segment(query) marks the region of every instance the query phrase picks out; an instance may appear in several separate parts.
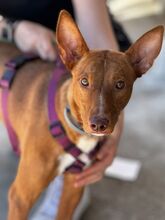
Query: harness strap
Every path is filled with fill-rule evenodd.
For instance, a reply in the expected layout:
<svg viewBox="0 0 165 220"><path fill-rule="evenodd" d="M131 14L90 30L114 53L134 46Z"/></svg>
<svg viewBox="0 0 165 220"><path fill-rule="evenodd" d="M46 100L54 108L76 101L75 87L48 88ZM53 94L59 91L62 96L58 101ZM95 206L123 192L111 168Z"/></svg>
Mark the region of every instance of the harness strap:
<svg viewBox="0 0 165 220"><path fill-rule="evenodd" d="M6 63L5 62L5 67L6 67L5 71L1 79L0 80L0 87L4 89L9 89L11 86L15 76L16 72L17 68L18 69L26 63L26 62L31 61L38 58L36 55L30 54L22 54L10 60Z"/></svg>
<svg viewBox="0 0 165 220"><path fill-rule="evenodd" d="M49 128L51 133L53 137L57 139L60 144L67 153L69 153L76 158L83 152L72 143L65 133L60 121L59 121L57 113L55 109L55 95L57 88L57 84L62 75L66 74L66 69L62 63L61 61L57 60L57 63L56 68L53 74L52 78L49 83L48 90L48 116L50 125Z"/></svg>
<svg viewBox="0 0 165 220"><path fill-rule="evenodd" d="M76 146L70 140L67 136L61 123L58 118L58 116L55 107L55 94L57 90L57 84L62 75L66 74L66 69L65 67L60 60L61 59L57 59L57 63L56 68L53 74L52 78L49 83L48 90L48 112L49 124L50 124L49 128L52 135L57 141L58 139L59 144L63 147L64 151L70 154L76 159L71 166L69 166L66 170L66 172L78 173L82 171L86 164L82 161L80 156L85 154L85 156L90 159L89 160L93 159L103 143L103 141L98 143L92 151L87 154L82 151Z"/></svg>
<svg viewBox="0 0 165 220"><path fill-rule="evenodd" d="M25 62L33 60L37 58L37 57L31 54L21 54L7 62L5 65L6 68L2 77L0 80L0 86L2 89L2 110L4 118L4 122L5 122L8 133L9 138L13 148L14 152L19 155L20 154L19 143L17 136L10 122L8 112L8 98L10 91L10 89L14 80L14 78L16 74L16 70L22 66Z"/></svg>

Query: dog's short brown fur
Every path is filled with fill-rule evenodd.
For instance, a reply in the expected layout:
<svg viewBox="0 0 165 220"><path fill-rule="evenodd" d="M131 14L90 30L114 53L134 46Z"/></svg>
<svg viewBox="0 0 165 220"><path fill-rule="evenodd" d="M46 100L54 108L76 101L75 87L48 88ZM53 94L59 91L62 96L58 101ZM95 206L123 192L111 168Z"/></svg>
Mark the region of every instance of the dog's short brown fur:
<svg viewBox="0 0 165 220"><path fill-rule="evenodd" d="M113 131L119 115L128 102L130 98L134 81L149 69L160 52L163 36L163 27L159 26L144 35L124 53L113 51L90 51L85 42L77 27L68 13L64 10L60 16L56 32L57 44L59 49L59 53L64 63L72 74L72 77L61 84L56 95L56 108L60 119L67 132L68 136L74 143L78 142L80 135L68 127L63 116L63 110L69 101L72 114L83 127L86 132L102 135L109 134ZM10 189L9 196L9 207L8 220L27 220L29 211L41 193L55 177L58 173L59 156L63 153L62 149L52 137L48 128L47 105L47 97L48 83L51 75L55 67L55 63L49 63L41 60L37 60L26 64L20 69L10 91L8 111L11 123L20 141L21 155L20 161L16 178ZM74 210L78 203L82 193L83 188L73 188L74 175L70 174L65 174L64 187L57 218L57 220L71 220ZM12 45L0 43L0 77L4 70L4 63L21 52ZM82 86L82 79L88 80L88 86ZM0 118L3 119L1 108L0 109Z"/></svg>

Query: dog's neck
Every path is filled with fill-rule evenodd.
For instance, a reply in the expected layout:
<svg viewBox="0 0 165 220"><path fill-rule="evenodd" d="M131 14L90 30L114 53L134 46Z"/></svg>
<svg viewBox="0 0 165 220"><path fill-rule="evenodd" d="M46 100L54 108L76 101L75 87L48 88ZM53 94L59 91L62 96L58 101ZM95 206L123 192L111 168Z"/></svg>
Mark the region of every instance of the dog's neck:
<svg viewBox="0 0 165 220"><path fill-rule="evenodd" d="M68 92L70 91L71 83L72 78L69 78L59 87L57 92L56 95L56 109L59 119L61 122L68 136L73 143L76 143L81 135L69 126L66 120L64 115L64 111L67 105L69 104L71 113L74 118L78 123L80 122L78 116L77 118L77 114L73 114L78 112L75 110L75 106L72 104L74 103L72 95L73 95L72 92ZM69 93L69 97L68 99L68 95Z"/></svg>
<svg viewBox="0 0 165 220"><path fill-rule="evenodd" d="M91 136L84 133L79 132L74 129L70 127L64 115L64 110L69 103L70 109L70 113L76 122L80 125L81 121L79 117L78 108L78 106L76 110L75 108L76 106L74 100L73 94L71 91L71 79L68 79L61 85L56 94L56 110L59 118L70 140L84 153L82 156L84 158L82 158L86 165L89 166L91 162L85 155L85 154L89 154L95 147L99 141L99 137ZM71 155L67 153L65 153L59 157L59 162L58 172L59 174L63 173L66 169L68 167L72 164L73 164L76 159Z"/></svg>
<svg viewBox="0 0 165 220"><path fill-rule="evenodd" d="M79 134L86 135L86 133L83 129L81 124L77 122L75 118L73 117L71 113L70 107L71 106L67 105L64 110L64 116L65 120L70 128L79 133Z"/></svg>

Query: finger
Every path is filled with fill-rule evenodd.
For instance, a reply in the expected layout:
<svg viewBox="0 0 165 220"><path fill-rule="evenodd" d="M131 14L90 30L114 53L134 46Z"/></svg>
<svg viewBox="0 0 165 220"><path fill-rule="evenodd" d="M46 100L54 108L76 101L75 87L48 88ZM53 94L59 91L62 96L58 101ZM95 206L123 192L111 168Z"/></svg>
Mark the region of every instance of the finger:
<svg viewBox="0 0 165 220"><path fill-rule="evenodd" d="M37 48L37 50L39 54L42 59L47 60L54 61L56 58L56 51L52 44L50 43L52 42L41 42L43 43L38 43Z"/></svg>
<svg viewBox="0 0 165 220"><path fill-rule="evenodd" d="M55 38L54 33L50 32L49 40L50 38L49 42L48 40L50 51L49 56L49 60L52 61L54 61L57 57L57 46Z"/></svg>
<svg viewBox="0 0 165 220"><path fill-rule="evenodd" d="M76 176L76 179L77 181L87 177L93 175L97 173L102 173L105 169L107 165L107 161L106 160L104 161L99 161L95 162L92 166L88 168L81 173Z"/></svg>
<svg viewBox="0 0 165 220"><path fill-rule="evenodd" d="M48 51L50 52L47 53L47 59L50 61L55 61L57 57L57 54L55 50L56 49L52 49Z"/></svg>
<svg viewBox="0 0 165 220"><path fill-rule="evenodd" d="M110 153L107 151L110 151L109 146L107 146L107 143L103 145L99 151L96 156L97 159L101 160L108 154L106 153Z"/></svg>
<svg viewBox="0 0 165 220"><path fill-rule="evenodd" d="M50 41L48 44L48 42L44 44L42 50L43 50L42 53L43 57L47 60L54 61L56 57L56 53L55 49L52 45Z"/></svg>
<svg viewBox="0 0 165 220"><path fill-rule="evenodd" d="M100 181L103 177L102 173L97 174L99 173L95 174L94 174L85 178L75 182L74 186L76 187L80 187L95 183L96 182Z"/></svg>
<svg viewBox="0 0 165 220"><path fill-rule="evenodd" d="M56 43L54 38L51 38L53 39L49 42L49 46L50 50L49 48L49 54L48 59L51 61L55 61L55 60L57 57L57 50Z"/></svg>
<svg viewBox="0 0 165 220"><path fill-rule="evenodd" d="M114 144L109 142L111 141L107 141L101 148L96 157L97 159L101 160L105 157L107 156L105 155L109 155L109 157L112 157L112 160L115 155L117 147L114 145L112 145Z"/></svg>
<svg viewBox="0 0 165 220"><path fill-rule="evenodd" d="M85 170L81 173L76 176L76 180L80 180L87 177L88 176L98 173L104 173L105 169L110 165L111 165L112 162L114 157L110 156L112 155L107 154L104 158L104 159L99 161L98 159L91 167L90 167Z"/></svg>
<svg viewBox="0 0 165 220"><path fill-rule="evenodd" d="M43 46L43 43L38 43L36 46L36 50L38 54L42 59L46 60L46 55L45 50Z"/></svg>

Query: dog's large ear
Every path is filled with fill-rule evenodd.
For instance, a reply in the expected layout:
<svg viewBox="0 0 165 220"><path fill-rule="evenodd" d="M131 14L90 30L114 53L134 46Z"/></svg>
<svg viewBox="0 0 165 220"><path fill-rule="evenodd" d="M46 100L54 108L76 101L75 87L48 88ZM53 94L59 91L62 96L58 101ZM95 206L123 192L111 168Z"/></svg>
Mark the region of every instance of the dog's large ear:
<svg viewBox="0 0 165 220"><path fill-rule="evenodd" d="M89 51L89 50L86 43L81 34L77 26L71 16L67 11L63 10L60 13L58 20L56 31L56 37L57 43L59 50L60 56L62 59L65 65L71 70L73 67L85 53Z"/></svg>
<svg viewBox="0 0 165 220"><path fill-rule="evenodd" d="M157 26L157 27L153 29L146 33L140 38L126 51L126 55L127 55L137 75L137 77L139 77L147 71L152 65L155 59L158 55L161 49L163 38L163 33L164 29L163 26Z"/></svg>

